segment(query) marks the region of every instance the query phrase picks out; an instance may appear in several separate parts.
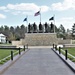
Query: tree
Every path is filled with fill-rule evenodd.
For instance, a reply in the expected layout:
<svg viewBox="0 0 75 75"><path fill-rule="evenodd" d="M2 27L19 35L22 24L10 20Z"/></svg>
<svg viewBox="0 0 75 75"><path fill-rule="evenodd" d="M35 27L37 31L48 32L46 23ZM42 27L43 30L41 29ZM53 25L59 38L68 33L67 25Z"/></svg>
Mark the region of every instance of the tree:
<svg viewBox="0 0 75 75"><path fill-rule="evenodd" d="M10 33L9 27L6 25L4 27L4 32L3 32L5 36L6 36L8 41L9 41L9 37Z"/></svg>
<svg viewBox="0 0 75 75"><path fill-rule="evenodd" d="M72 27L72 36L74 40L75 38L75 22L74 25Z"/></svg>
<svg viewBox="0 0 75 75"><path fill-rule="evenodd" d="M11 41L16 39L15 34L15 30L13 26L10 27L10 31L9 40Z"/></svg>
<svg viewBox="0 0 75 75"><path fill-rule="evenodd" d="M16 39L12 32L10 32L10 34L8 38L10 42Z"/></svg>
<svg viewBox="0 0 75 75"><path fill-rule="evenodd" d="M18 25L15 29L15 32L20 32L20 27Z"/></svg>
<svg viewBox="0 0 75 75"><path fill-rule="evenodd" d="M7 36L9 36L9 31L10 33L9 28L9 27L5 25L4 28L4 34Z"/></svg>
<svg viewBox="0 0 75 75"><path fill-rule="evenodd" d="M0 33L3 33L4 31L4 27L2 25L0 28Z"/></svg>
<svg viewBox="0 0 75 75"><path fill-rule="evenodd" d="M66 37L65 29L63 25L61 24L58 31L58 37L65 39Z"/></svg>
<svg viewBox="0 0 75 75"><path fill-rule="evenodd" d="M20 28L20 32L21 38L24 38L25 36L25 30L26 30L24 25L21 25Z"/></svg>
<svg viewBox="0 0 75 75"><path fill-rule="evenodd" d="M11 26L10 29L10 33L11 31L14 35L15 30L14 27Z"/></svg>
<svg viewBox="0 0 75 75"><path fill-rule="evenodd" d="M6 25L5 26L1 26L0 29L0 33L3 33L6 37L6 41L10 41L11 42L13 40L20 40L20 39L25 37L25 32L27 32L27 28L23 25L19 26L21 27L18 26L14 28L13 26L9 27Z"/></svg>
<svg viewBox="0 0 75 75"><path fill-rule="evenodd" d="M61 24L59 29L61 33L61 34L65 33L65 29L63 25Z"/></svg>
<svg viewBox="0 0 75 75"><path fill-rule="evenodd" d="M67 39L72 39L72 34L70 29L67 29L66 36Z"/></svg>
<svg viewBox="0 0 75 75"><path fill-rule="evenodd" d="M21 35L20 34L20 27L18 25L15 29L15 36L16 40L20 40Z"/></svg>

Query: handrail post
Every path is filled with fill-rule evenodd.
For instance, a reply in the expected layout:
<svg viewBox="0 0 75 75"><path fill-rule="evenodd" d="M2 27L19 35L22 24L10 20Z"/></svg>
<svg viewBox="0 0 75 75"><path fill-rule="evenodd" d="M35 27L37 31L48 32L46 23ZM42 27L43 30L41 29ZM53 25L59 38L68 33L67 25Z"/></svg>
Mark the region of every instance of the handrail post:
<svg viewBox="0 0 75 75"><path fill-rule="evenodd" d="M59 47L59 54L61 54L61 47Z"/></svg>
<svg viewBox="0 0 75 75"><path fill-rule="evenodd" d="M57 45L55 45L55 50L57 50Z"/></svg>
<svg viewBox="0 0 75 75"><path fill-rule="evenodd" d="M54 45L53 43L53 47L54 49Z"/></svg>
<svg viewBox="0 0 75 75"><path fill-rule="evenodd" d="M67 53L68 53L66 49L65 51L65 58L67 61Z"/></svg>
<svg viewBox="0 0 75 75"><path fill-rule="evenodd" d="M19 56L21 54L20 47L19 48Z"/></svg>
<svg viewBox="0 0 75 75"><path fill-rule="evenodd" d="M27 45L27 50L28 48L28 43Z"/></svg>
<svg viewBox="0 0 75 75"><path fill-rule="evenodd" d="M13 51L11 51L11 60L13 60Z"/></svg>
<svg viewBox="0 0 75 75"><path fill-rule="evenodd" d="M25 44L24 46L24 52L25 50Z"/></svg>

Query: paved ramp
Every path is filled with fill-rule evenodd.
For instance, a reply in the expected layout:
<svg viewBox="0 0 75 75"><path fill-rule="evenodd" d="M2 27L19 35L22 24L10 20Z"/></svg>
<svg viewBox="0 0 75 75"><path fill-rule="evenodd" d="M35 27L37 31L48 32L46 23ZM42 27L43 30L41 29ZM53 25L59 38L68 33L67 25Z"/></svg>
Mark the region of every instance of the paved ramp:
<svg viewBox="0 0 75 75"><path fill-rule="evenodd" d="M58 56L49 48L32 48L24 55L11 66L1 75L75 75L74 71L73 73L72 71Z"/></svg>

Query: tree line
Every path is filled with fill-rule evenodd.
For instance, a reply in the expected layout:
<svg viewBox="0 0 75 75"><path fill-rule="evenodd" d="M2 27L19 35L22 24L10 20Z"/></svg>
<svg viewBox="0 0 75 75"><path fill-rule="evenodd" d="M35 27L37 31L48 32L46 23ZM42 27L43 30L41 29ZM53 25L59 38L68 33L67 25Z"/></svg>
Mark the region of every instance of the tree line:
<svg viewBox="0 0 75 75"><path fill-rule="evenodd" d="M63 39L72 38L72 37L75 38L75 23L72 27L72 35L70 35L70 37L68 35L63 25L62 24L58 27L52 23L50 24L49 25L46 21L44 24L39 23L39 24L38 26L35 22L32 24L29 23L28 26L23 25L23 24L20 26L15 26L17 27L10 26L10 27L7 25L1 26L0 29L0 33L2 33L7 37L7 41L11 42L13 40L19 40L25 38L25 33L28 33L26 32L31 33L54 33L54 25L55 27L55 32L57 33L57 37L60 38L65 38Z"/></svg>
<svg viewBox="0 0 75 75"><path fill-rule="evenodd" d="M15 40L20 40L20 39L25 37L25 33L27 32L27 28L23 25L15 27L11 26L12 27L9 27L6 25L2 26L0 28L0 33L3 33L6 37L6 41L12 42L10 41Z"/></svg>

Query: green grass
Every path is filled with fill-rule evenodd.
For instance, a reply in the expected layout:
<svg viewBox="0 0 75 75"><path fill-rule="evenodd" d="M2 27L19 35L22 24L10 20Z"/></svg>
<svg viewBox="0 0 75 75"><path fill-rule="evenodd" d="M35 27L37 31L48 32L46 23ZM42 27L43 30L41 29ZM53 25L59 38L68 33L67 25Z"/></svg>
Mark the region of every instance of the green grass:
<svg viewBox="0 0 75 75"><path fill-rule="evenodd" d="M74 56L75 56L75 48L67 48L68 52L69 53ZM64 50L65 50L65 49L64 48Z"/></svg>
<svg viewBox="0 0 75 75"><path fill-rule="evenodd" d="M75 55L75 48L65 48L62 50L66 50L67 49L69 54L73 55L74 57ZM71 57L73 56L68 55L68 58L73 62L75 62L75 58ZM66 53L62 52L63 55L66 55L64 54Z"/></svg>
<svg viewBox="0 0 75 75"><path fill-rule="evenodd" d="M62 48L61 52L65 57L65 50L68 50L68 54L69 53L68 56L69 59L73 62L75 62L75 58L72 57L71 55L73 55L74 57L75 55L75 48ZM58 48L57 50L59 50ZM63 52L63 50L64 50L64 51ZM70 55L69 54L72 54Z"/></svg>
<svg viewBox="0 0 75 75"><path fill-rule="evenodd" d="M0 60L6 57L6 56L10 55L11 51L12 50L6 50L0 49Z"/></svg>
<svg viewBox="0 0 75 75"><path fill-rule="evenodd" d="M10 55L11 54L11 50L5 50L7 49L3 50L5 49L0 49L0 60ZM14 51L15 53L15 50Z"/></svg>
<svg viewBox="0 0 75 75"><path fill-rule="evenodd" d="M2 60L4 58L10 55L11 54L11 50L6 50L8 49L3 50L5 49L0 49L0 59L1 61L0 64L3 64L9 60L10 60L10 57L9 57L4 60ZM14 52L15 52L15 51L14 50Z"/></svg>
<svg viewBox="0 0 75 75"><path fill-rule="evenodd" d="M4 58L8 56L11 54L11 50L7 50L7 49L0 49L0 60L1 60L0 64L3 64L9 60L10 60L10 57L6 58L6 59L2 60ZM13 52L16 52L14 55L14 57L16 55L19 54L19 51L16 50L13 50ZM23 51L23 49L20 50ZM16 52L17 51L17 52Z"/></svg>
<svg viewBox="0 0 75 75"><path fill-rule="evenodd" d="M11 50L9 50L5 49L4 51L4 49L0 49L0 60L10 55L11 54ZM13 50L13 52L20 51L18 50ZM18 54L17 52L15 55ZM23 51L23 49L20 50Z"/></svg>

